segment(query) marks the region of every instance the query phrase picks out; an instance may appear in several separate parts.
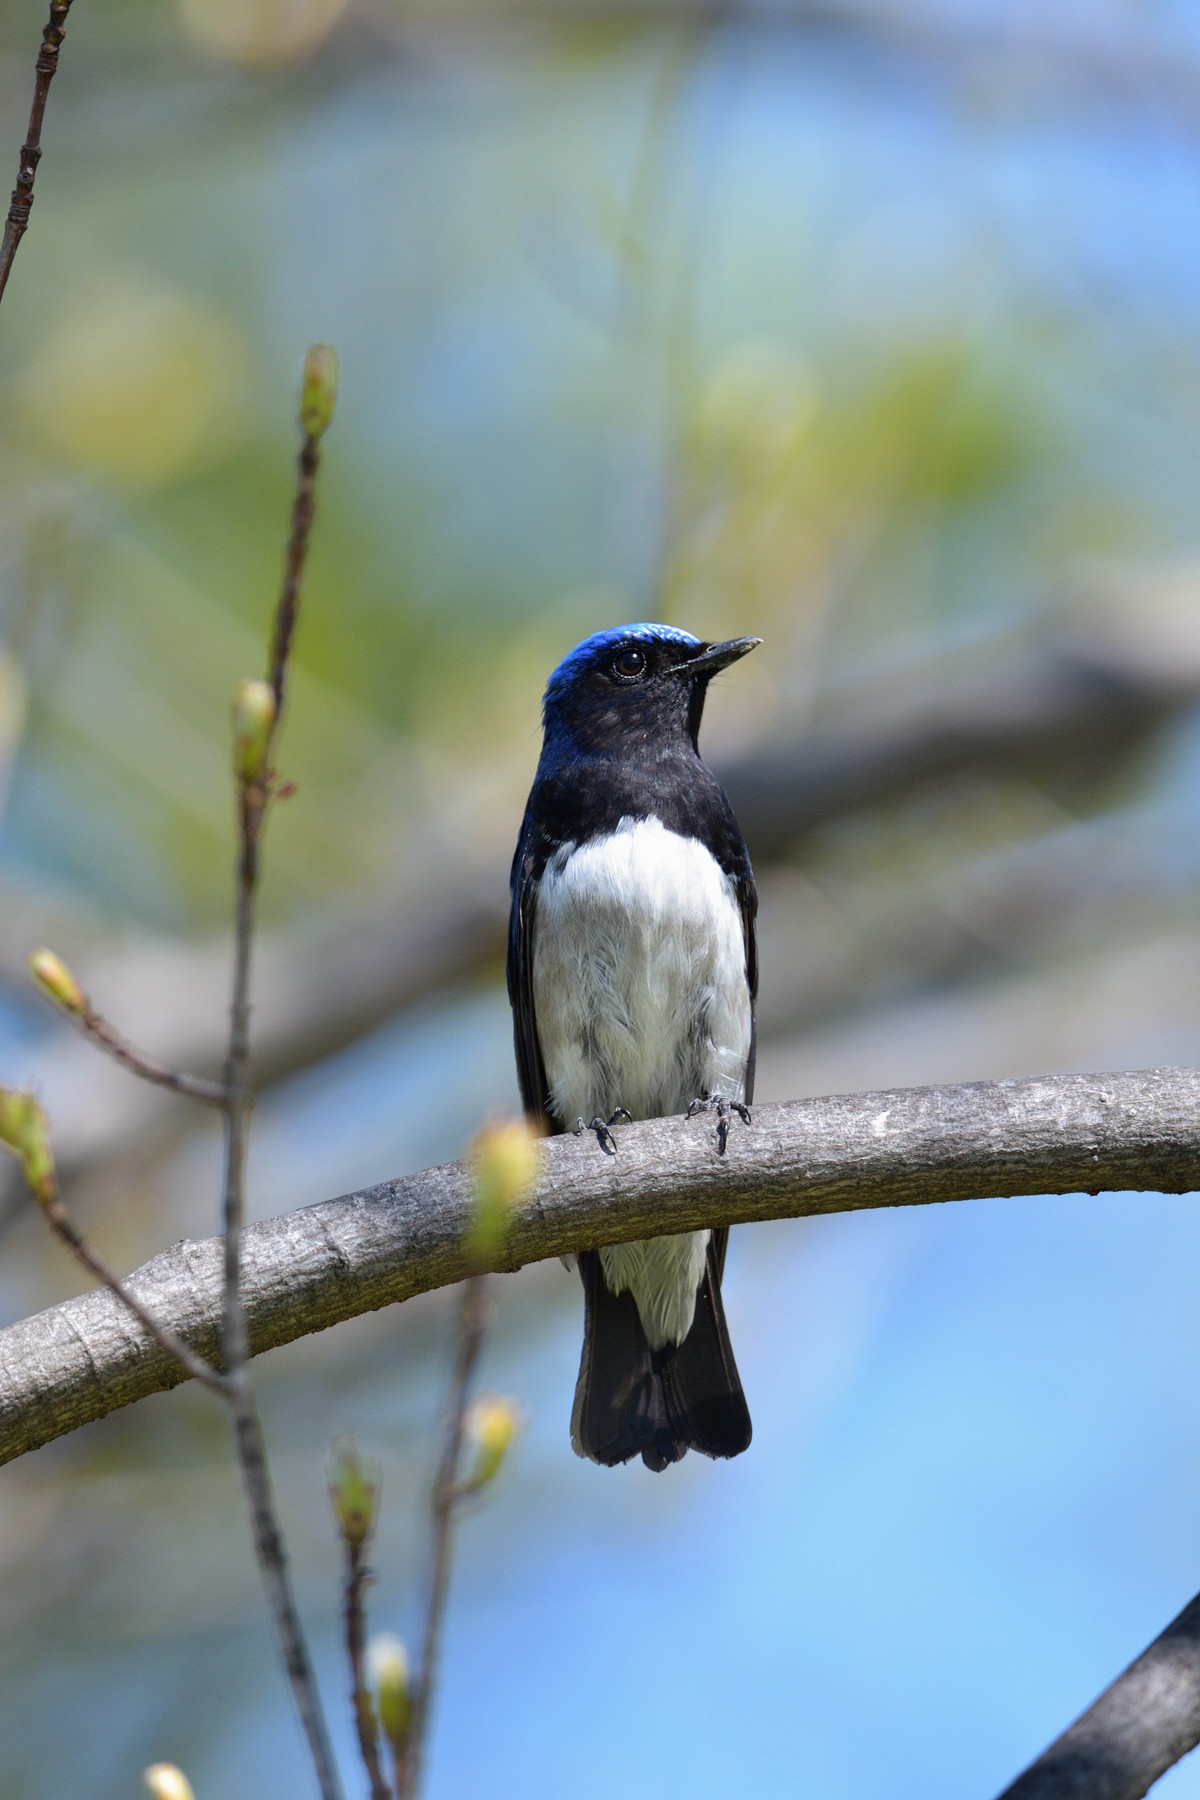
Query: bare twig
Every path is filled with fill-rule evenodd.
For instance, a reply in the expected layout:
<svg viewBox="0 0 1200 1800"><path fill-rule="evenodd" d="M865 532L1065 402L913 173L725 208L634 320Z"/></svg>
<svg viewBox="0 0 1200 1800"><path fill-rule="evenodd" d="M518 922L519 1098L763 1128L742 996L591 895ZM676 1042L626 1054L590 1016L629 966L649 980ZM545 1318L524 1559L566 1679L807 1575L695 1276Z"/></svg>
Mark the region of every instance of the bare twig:
<svg viewBox="0 0 1200 1800"><path fill-rule="evenodd" d="M220 1085L181 1075L140 1055L95 1013L72 973L51 950L39 950L29 960L36 981L87 1037L145 1080L221 1105L226 1121L223 1196L223 1280L221 1348L224 1375L219 1375L134 1297L88 1246L60 1202L42 1109L31 1094L2 1089L5 1147L20 1159L25 1176L57 1234L140 1322L156 1346L229 1403L259 1565L286 1670L324 1800L340 1800L340 1786L290 1580L285 1549L272 1497L263 1436L248 1368L249 1344L240 1288L246 1146L252 1099L249 1069L250 978L261 833L270 800L279 791L270 762L312 516L317 441L331 419L337 366L332 352L319 346L306 360L301 402L302 446L284 580L273 632L271 683L242 682L234 709L234 765L237 784L238 831L233 982L224 1084Z"/></svg>
<svg viewBox="0 0 1200 1800"><path fill-rule="evenodd" d="M238 848L236 868L234 965L224 1099L226 1122L223 1191L224 1288L222 1344L225 1379L234 1419L235 1440L250 1511L255 1546L281 1652L323 1800L340 1800L340 1786L319 1696L292 1589L284 1543L273 1504L264 1441L248 1366L249 1348L241 1288L241 1243L244 1220L245 1157L253 1097L250 1082L250 976L258 882L260 838L273 785L268 753L276 730L313 508L313 478L317 464L316 445L324 425L314 429L306 412L310 365L306 362L297 486L281 596L276 610L270 673L274 704L270 714L258 717L260 732L238 742Z"/></svg>
<svg viewBox="0 0 1200 1800"><path fill-rule="evenodd" d="M393 1800L382 1770L379 1746L379 1726L364 1670L366 1626L365 1589L374 1578L365 1560L377 1520L381 1481L378 1466L362 1455L352 1435L348 1435L334 1442L328 1465L330 1499L345 1552L344 1615L346 1649L351 1678L350 1689L351 1706L362 1759L369 1780L371 1800Z"/></svg>
<svg viewBox="0 0 1200 1800"><path fill-rule="evenodd" d="M283 709L287 663L296 619L301 582L315 507L315 481L319 465L320 437L306 431L298 460L297 480L291 519L291 529L286 552L284 582L276 612L268 678L274 692L277 714Z"/></svg>
<svg viewBox="0 0 1200 1800"><path fill-rule="evenodd" d="M41 1209L52 1230L89 1272L97 1276L128 1312L142 1324L156 1344L174 1358L183 1371L224 1397L227 1385L208 1362L194 1352L173 1329L160 1323L92 1248L75 1225L61 1197L46 1114L32 1090L0 1087L0 1147L17 1161L24 1184ZM82 998L66 970L57 967L76 1000Z"/></svg>
<svg viewBox="0 0 1200 1800"><path fill-rule="evenodd" d="M16 186L13 191L0 248L0 298L2 298L18 246L27 228L34 197L34 181L41 154L40 138L48 92L56 70L71 0L52 0L48 21L43 31L41 44L35 65L35 86L25 141L21 148Z"/></svg>
<svg viewBox="0 0 1200 1800"><path fill-rule="evenodd" d="M226 1104L226 1091L223 1084L170 1068L154 1060L127 1042L103 1017L87 1005L81 1013L62 1009L64 1015L87 1040L103 1050L126 1069L143 1080L199 1102L220 1107Z"/></svg>
<svg viewBox="0 0 1200 1800"><path fill-rule="evenodd" d="M484 1275L472 1275L463 1284L459 1322L459 1340L439 1462L432 1493L431 1564L422 1637L421 1660L414 1687L412 1718L404 1760L397 1773L398 1800L414 1800L419 1790L449 1580L453 1515L462 1492L458 1477L470 1389L490 1318Z"/></svg>
<svg viewBox="0 0 1200 1800"><path fill-rule="evenodd" d="M364 1671L366 1628L364 1591L372 1577L365 1559L365 1544L348 1542L346 1546L346 1572L344 1614L347 1653L351 1674L351 1699L360 1751L369 1782L371 1800L392 1800L392 1791L384 1775L380 1756L378 1730Z"/></svg>
<svg viewBox="0 0 1200 1800"><path fill-rule="evenodd" d="M228 1398L225 1380L205 1359L195 1353L172 1328L161 1323L111 1268L90 1246L71 1218L60 1198L42 1202L42 1209L52 1230L84 1266L103 1283L141 1324L155 1342L180 1365L187 1375L223 1398Z"/></svg>

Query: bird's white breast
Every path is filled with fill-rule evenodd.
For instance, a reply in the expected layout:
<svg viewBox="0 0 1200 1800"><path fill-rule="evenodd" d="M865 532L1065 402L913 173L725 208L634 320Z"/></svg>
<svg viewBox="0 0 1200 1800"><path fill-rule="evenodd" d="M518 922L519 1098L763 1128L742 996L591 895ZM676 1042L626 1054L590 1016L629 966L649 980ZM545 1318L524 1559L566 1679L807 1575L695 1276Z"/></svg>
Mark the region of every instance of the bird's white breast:
<svg viewBox="0 0 1200 1800"><path fill-rule="evenodd" d="M637 1119L680 1112L696 1097L716 1092L742 1100L751 1030L744 933L734 883L700 842L667 830L657 819L623 819L612 834L559 852L540 881L534 925L533 987L537 1029L555 1113L565 1126L624 1106Z"/></svg>
<svg viewBox="0 0 1200 1800"><path fill-rule="evenodd" d="M561 850L542 875L534 924L533 985L536 1025L554 1112L565 1127L625 1108L637 1119L682 1112L693 1099L718 1093L742 1101L751 1039L751 1015L744 932L734 884L700 841L668 831L657 819L622 819L611 835ZM682 1342L691 1326L710 1233L701 1231L601 1249L605 1280L613 1292L632 1291L651 1348Z"/></svg>

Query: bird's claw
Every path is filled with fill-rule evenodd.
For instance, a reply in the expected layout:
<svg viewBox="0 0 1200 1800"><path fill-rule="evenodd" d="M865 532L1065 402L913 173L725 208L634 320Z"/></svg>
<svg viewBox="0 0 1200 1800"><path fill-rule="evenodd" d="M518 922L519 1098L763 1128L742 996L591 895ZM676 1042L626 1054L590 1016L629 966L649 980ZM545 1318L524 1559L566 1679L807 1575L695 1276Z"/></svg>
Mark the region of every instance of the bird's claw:
<svg viewBox="0 0 1200 1800"><path fill-rule="evenodd" d="M751 1125L752 1121L750 1108L743 1103L719 1094L695 1099L690 1103L685 1116L690 1119L700 1113L715 1110L717 1114L717 1146L719 1155L724 1155L726 1151L731 1113L736 1113L746 1125Z"/></svg>
<svg viewBox="0 0 1200 1800"><path fill-rule="evenodd" d="M616 1141L611 1130L612 1126L620 1120L632 1123L632 1115L625 1107L617 1107L608 1120L597 1116L587 1123L580 1114L577 1119L574 1135L581 1135L590 1130L595 1132L601 1149L610 1155L616 1155Z"/></svg>

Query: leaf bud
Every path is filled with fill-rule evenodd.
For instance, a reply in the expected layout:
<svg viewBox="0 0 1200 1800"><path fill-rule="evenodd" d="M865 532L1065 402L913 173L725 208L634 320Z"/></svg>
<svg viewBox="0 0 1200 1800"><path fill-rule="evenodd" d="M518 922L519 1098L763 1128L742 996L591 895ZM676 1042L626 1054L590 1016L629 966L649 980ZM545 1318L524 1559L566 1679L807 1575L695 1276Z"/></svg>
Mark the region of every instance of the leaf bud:
<svg viewBox="0 0 1200 1800"><path fill-rule="evenodd" d="M40 1205L47 1205L57 1197L57 1185L45 1114L29 1090L15 1090L0 1087L0 1145L14 1155L21 1167L23 1176Z"/></svg>
<svg viewBox="0 0 1200 1800"><path fill-rule="evenodd" d="M484 1395L476 1399L469 1410L465 1425L466 1442L474 1449L474 1464L464 1484L468 1491L477 1491L492 1481L498 1472L520 1426L520 1410L512 1399L500 1396Z"/></svg>
<svg viewBox="0 0 1200 1800"><path fill-rule="evenodd" d="M524 1119L486 1124L473 1141L469 1153L473 1166L474 1207L467 1248L472 1264L483 1268L493 1262L507 1239L512 1210L524 1198L537 1176L539 1164L536 1137Z"/></svg>
<svg viewBox="0 0 1200 1800"><path fill-rule="evenodd" d="M276 717L276 702L273 688L265 680L243 680L238 684L233 709L233 725L235 768L241 780L247 784L256 780L263 774Z"/></svg>
<svg viewBox="0 0 1200 1800"><path fill-rule="evenodd" d="M402 1752L406 1743L411 1719L411 1699L407 1654L403 1642L396 1634L384 1632L376 1635L369 1644L366 1655L368 1676L375 1693L376 1711L385 1734L398 1754Z"/></svg>
<svg viewBox="0 0 1200 1800"><path fill-rule="evenodd" d="M327 1466L330 1497L346 1544L359 1549L367 1542L374 1528L380 1484L379 1466L364 1455L352 1433L335 1440Z"/></svg>
<svg viewBox="0 0 1200 1800"><path fill-rule="evenodd" d="M34 952L29 959L29 967L34 979L48 996L72 1014L82 1014L86 1009L86 997L72 973L55 953L45 947Z"/></svg>
<svg viewBox="0 0 1200 1800"><path fill-rule="evenodd" d="M143 1780L154 1800L194 1800L193 1790L187 1779L176 1765L163 1762L148 1766L143 1772Z"/></svg>
<svg viewBox="0 0 1200 1800"><path fill-rule="evenodd" d="M317 344L310 348L304 360L300 408L300 424L310 438L319 439L331 424L336 406L338 383L338 358L334 347L324 344Z"/></svg>

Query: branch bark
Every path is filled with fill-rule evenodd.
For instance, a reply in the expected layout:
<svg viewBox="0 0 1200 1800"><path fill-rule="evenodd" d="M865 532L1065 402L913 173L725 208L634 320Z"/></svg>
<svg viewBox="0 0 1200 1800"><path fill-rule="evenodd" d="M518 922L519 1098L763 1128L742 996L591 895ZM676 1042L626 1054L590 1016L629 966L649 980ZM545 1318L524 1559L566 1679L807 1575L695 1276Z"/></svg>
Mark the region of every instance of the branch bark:
<svg viewBox="0 0 1200 1800"><path fill-rule="evenodd" d="M49 19L44 29L35 67L35 86L25 141L21 147L16 185L13 190L0 247L0 298L3 294L18 246L27 228L34 197L34 182L41 155L41 133L50 85L56 72L59 53L65 34L67 16L72 0L51 0Z"/></svg>
<svg viewBox="0 0 1200 1800"><path fill-rule="evenodd" d="M1200 1187L1200 1071L1171 1068L1129 1073L1059 1076L866 1093L757 1107L752 1127L733 1128L728 1156L719 1159L710 1121L669 1119L617 1127L618 1155L601 1157L590 1140L559 1137L543 1144L544 1170L534 1193L515 1213L503 1269L591 1246L722 1224L988 1196L1138 1190L1184 1192ZM462 1279L469 1271L463 1247L473 1205L469 1166L454 1162L259 1223L245 1232L243 1290L251 1351L255 1354L350 1317ZM0 1462L4 1462L153 1392L177 1385L182 1373L107 1291L99 1289L0 1331ZM222 1259L221 1240L178 1242L131 1275L125 1285L202 1355L219 1354Z"/></svg>
<svg viewBox="0 0 1200 1800"><path fill-rule="evenodd" d="M1132 1665L1000 1796L998 1800L1139 1800L1165 1771L1200 1742L1200 1599L1198 1595Z"/></svg>

